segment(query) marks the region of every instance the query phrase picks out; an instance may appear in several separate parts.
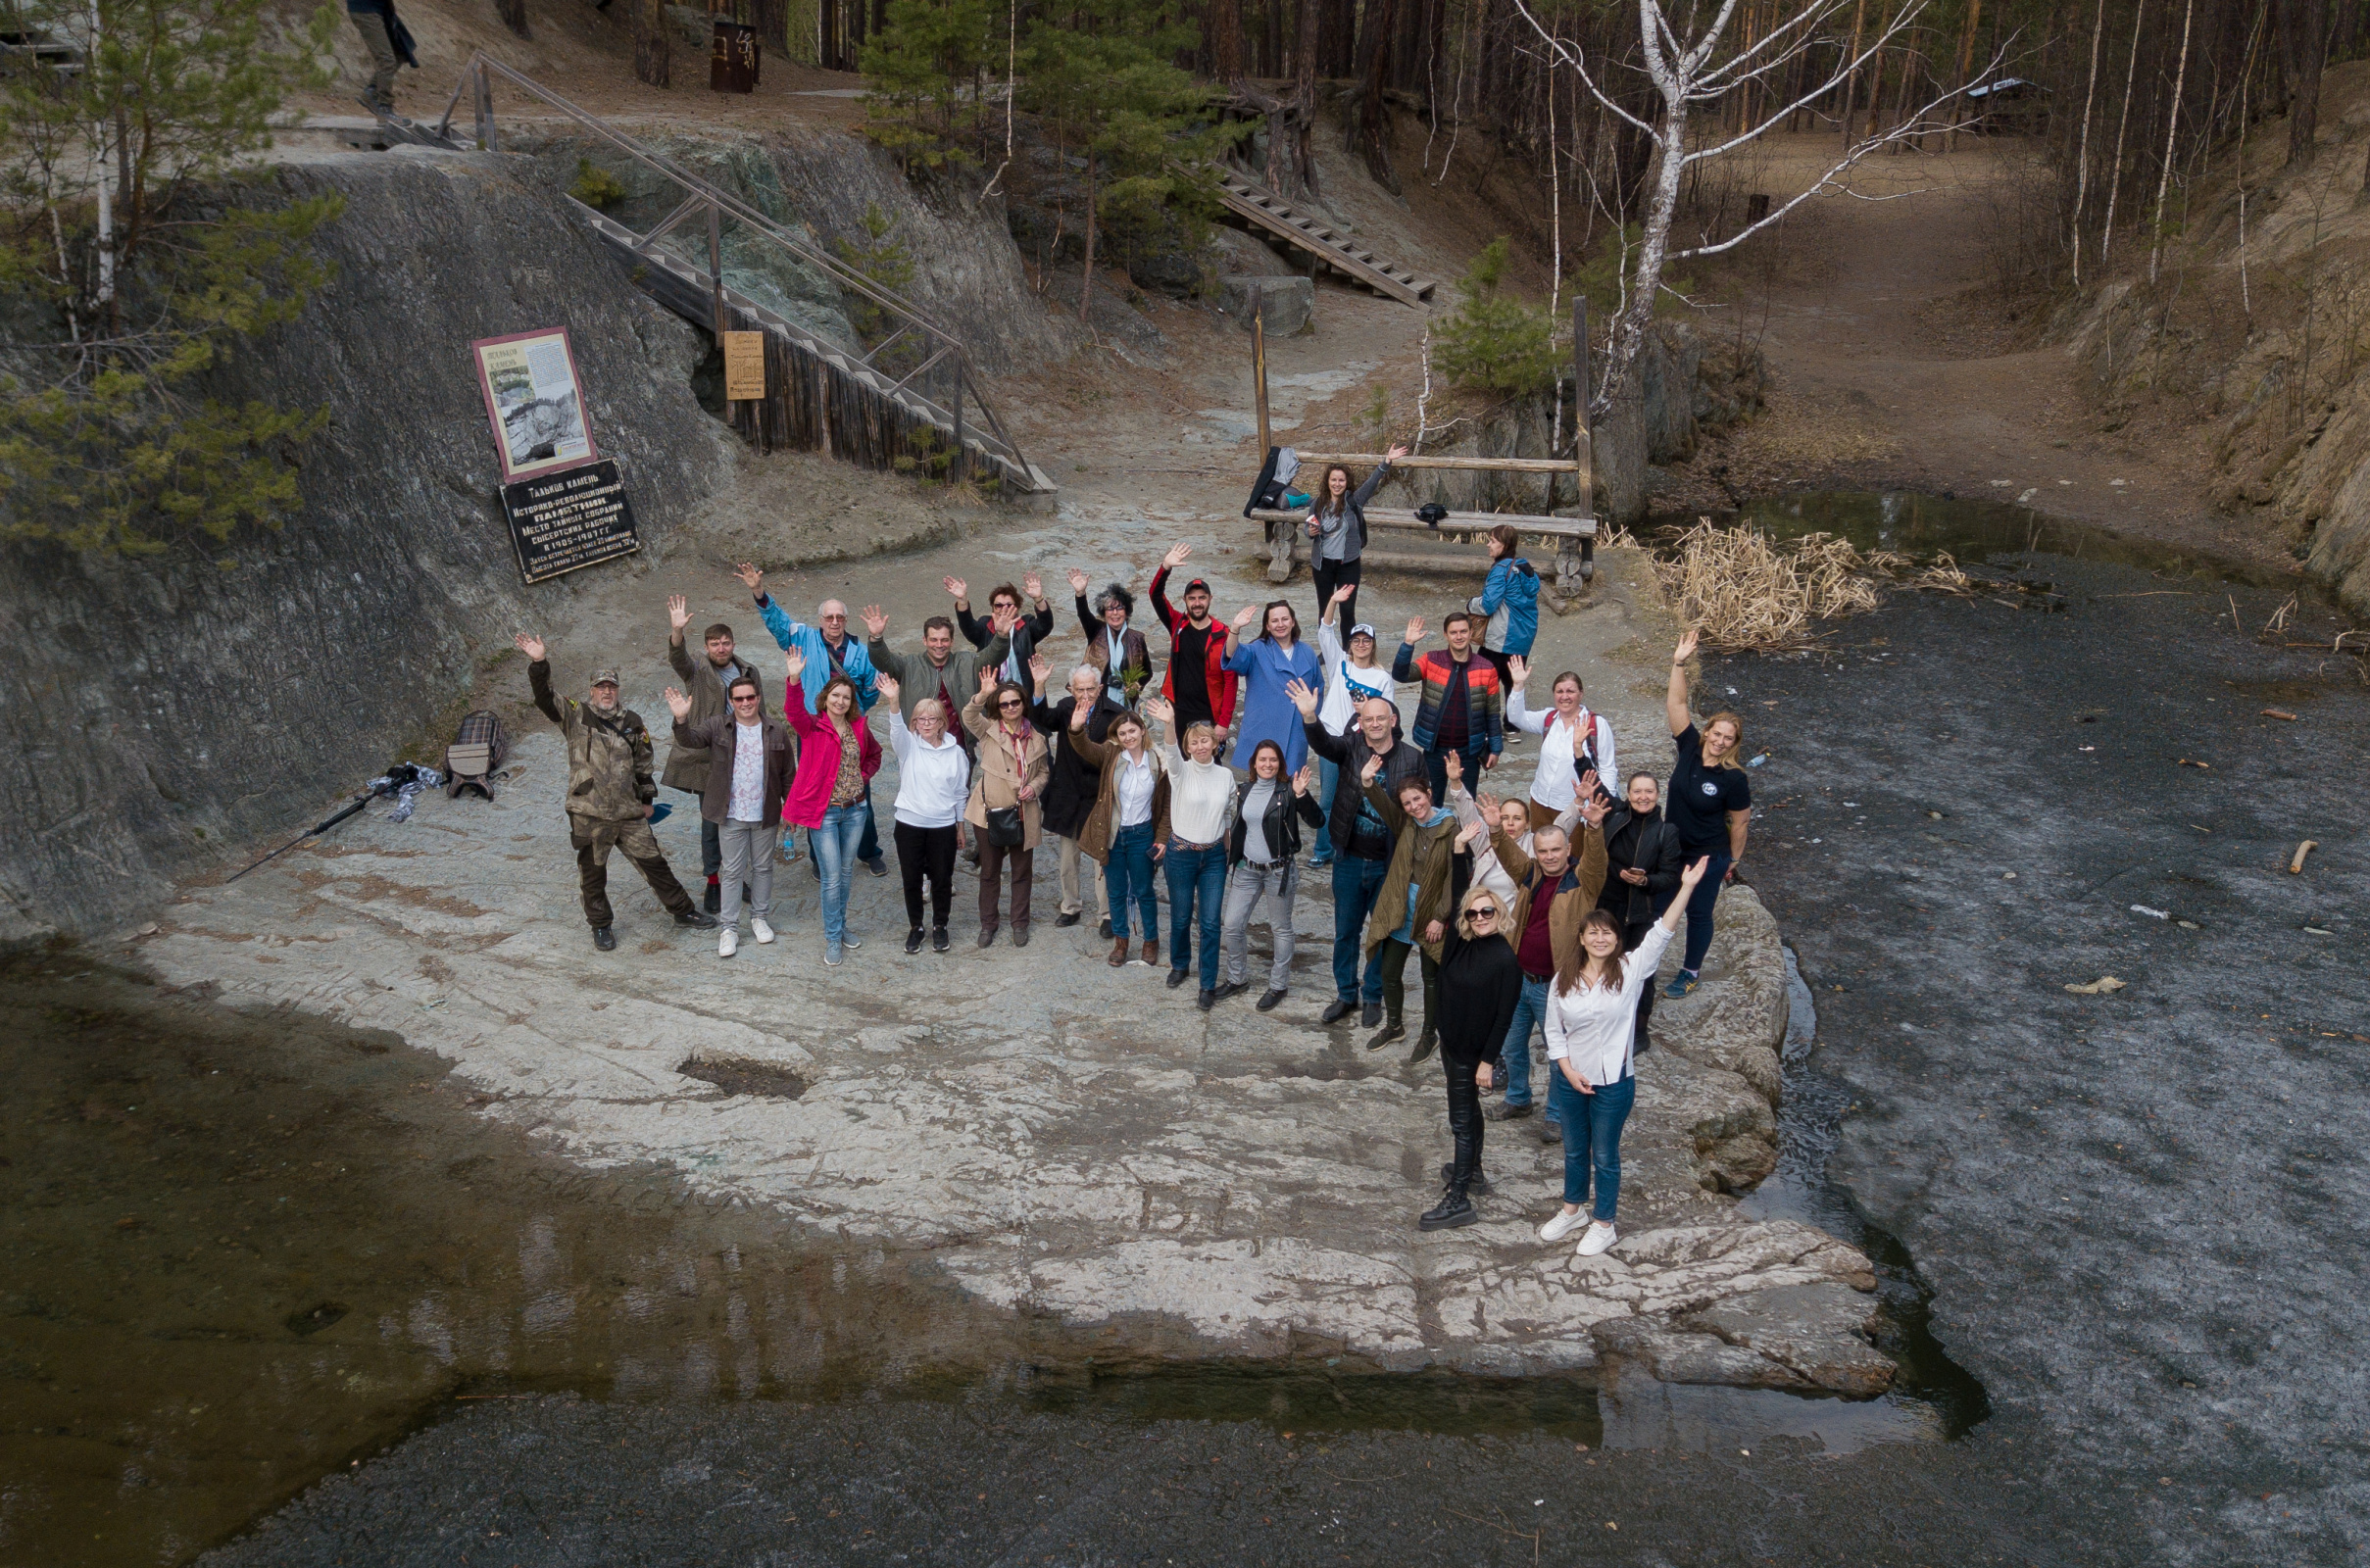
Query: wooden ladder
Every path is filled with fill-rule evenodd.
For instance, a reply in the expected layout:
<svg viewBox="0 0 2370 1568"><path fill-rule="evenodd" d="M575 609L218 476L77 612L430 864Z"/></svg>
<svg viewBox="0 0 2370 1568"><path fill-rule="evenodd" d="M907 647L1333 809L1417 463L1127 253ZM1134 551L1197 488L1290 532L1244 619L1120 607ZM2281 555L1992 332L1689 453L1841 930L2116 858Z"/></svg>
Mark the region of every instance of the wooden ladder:
<svg viewBox="0 0 2370 1568"><path fill-rule="evenodd" d="M1266 188L1223 166L1216 166L1218 195L1223 206L1252 224L1289 242L1373 291L1419 309L1436 284L1313 220L1301 215Z"/></svg>

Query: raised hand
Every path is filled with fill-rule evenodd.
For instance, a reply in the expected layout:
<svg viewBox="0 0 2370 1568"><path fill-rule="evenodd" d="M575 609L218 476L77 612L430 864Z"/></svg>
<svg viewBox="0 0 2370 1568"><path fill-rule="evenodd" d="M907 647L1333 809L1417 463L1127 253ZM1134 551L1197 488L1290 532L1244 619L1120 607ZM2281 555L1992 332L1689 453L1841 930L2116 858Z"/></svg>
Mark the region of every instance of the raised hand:
<svg viewBox="0 0 2370 1568"><path fill-rule="evenodd" d="M1593 768L1582 772L1576 786L1577 797L1582 803L1596 798L1598 792L1599 776Z"/></svg>
<svg viewBox="0 0 2370 1568"><path fill-rule="evenodd" d="M1088 585L1087 575L1078 567L1067 568L1066 576L1074 595L1084 596Z"/></svg>
<svg viewBox="0 0 2370 1568"><path fill-rule="evenodd" d="M1522 656L1508 656L1509 688L1513 690L1521 690L1526 684L1529 671L1528 659Z"/></svg>
<svg viewBox="0 0 2370 1568"><path fill-rule="evenodd" d="M1171 546L1162 557L1162 567L1172 569L1184 564L1191 554L1191 549L1188 544L1181 542Z"/></svg>
<svg viewBox="0 0 2370 1568"><path fill-rule="evenodd" d="M1074 698L1066 726L1071 732L1083 731L1090 718L1092 710L1091 705L1077 702Z"/></svg>
<svg viewBox="0 0 2370 1568"><path fill-rule="evenodd" d="M1023 582L1024 592L1032 602L1045 599L1041 576L1037 572L1031 571L1024 575Z"/></svg>
<svg viewBox="0 0 2370 1568"><path fill-rule="evenodd" d="M875 672L875 689L880 699L888 705L892 711L900 710L901 683L893 676Z"/></svg>
<svg viewBox="0 0 2370 1568"><path fill-rule="evenodd" d="M1386 462L1394 463L1407 456L1409 450L1405 444L1394 444L1387 450Z"/></svg>
<svg viewBox="0 0 2370 1568"><path fill-rule="evenodd" d="M878 605L867 605L862 610L861 614L869 637L878 638L884 635L889 623L886 615Z"/></svg>
<svg viewBox="0 0 2370 1568"><path fill-rule="evenodd" d="M1247 606L1236 613L1231 623L1233 630L1238 636L1255 622L1259 615L1259 606Z"/></svg>
<svg viewBox="0 0 2370 1568"><path fill-rule="evenodd" d="M1674 906L1684 906L1687 893L1691 892L1703 879L1707 872L1709 864L1709 857L1705 857L1685 867L1682 873L1680 896L1674 900Z"/></svg>
<svg viewBox="0 0 2370 1568"><path fill-rule="evenodd" d="M942 578L943 585L952 597L960 602L967 602L967 584L964 579L948 575Z"/></svg>
<svg viewBox="0 0 2370 1568"><path fill-rule="evenodd" d="M1319 704L1318 694L1304 681L1295 678L1285 683L1284 692L1305 720L1313 720L1317 714Z"/></svg>
<svg viewBox="0 0 2370 1568"><path fill-rule="evenodd" d="M1009 634L1019 619L1017 607L1000 606L991 614L991 625L994 632L1000 634Z"/></svg>
<svg viewBox="0 0 2370 1568"><path fill-rule="evenodd" d="M807 661L802 649L794 645L784 653L787 678L792 682L800 682Z"/></svg>
<svg viewBox="0 0 2370 1568"><path fill-rule="evenodd" d="M669 710L676 721L680 722L688 719L691 713L692 706L690 698L680 690L672 686L665 688L664 696Z"/></svg>
<svg viewBox="0 0 2370 1568"><path fill-rule="evenodd" d="M744 562L733 568L733 572L753 594L760 591L763 580L763 572L751 563Z"/></svg>
<svg viewBox="0 0 2370 1568"><path fill-rule="evenodd" d="M1674 665L1683 664L1693 658L1698 649L1699 633L1696 629L1690 628L1681 639L1674 651L1672 658Z"/></svg>
<svg viewBox="0 0 2370 1568"><path fill-rule="evenodd" d="M1464 773L1463 765L1460 754L1451 751L1445 758L1446 778L1453 785L1461 784Z"/></svg>
<svg viewBox="0 0 2370 1568"><path fill-rule="evenodd" d="M1315 763L1311 760L1304 763L1303 768L1293 775L1292 785L1295 796L1303 798L1307 797L1314 785L1316 774Z"/></svg>
<svg viewBox="0 0 2370 1568"><path fill-rule="evenodd" d="M993 691L999 683L999 673L996 667L983 665L978 671L978 688L983 696Z"/></svg>
<svg viewBox="0 0 2370 1568"><path fill-rule="evenodd" d="M1592 829L1600 829L1611 808L1610 803L1600 797L1584 797L1578 808L1583 818Z"/></svg>
<svg viewBox="0 0 2370 1568"><path fill-rule="evenodd" d="M1344 604L1358 591L1358 583L1352 582L1339 585L1333 592L1329 602L1334 605Z"/></svg>
<svg viewBox="0 0 2370 1568"><path fill-rule="evenodd" d="M1485 816L1485 821L1496 817L1501 804L1500 799L1491 792L1483 791L1476 796L1476 804Z"/></svg>
<svg viewBox="0 0 2370 1568"><path fill-rule="evenodd" d="M1408 618L1405 632L1405 641L1410 645L1420 644L1425 634L1425 618L1419 615Z"/></svg>
<svg viewBox="0 0 2370 1568"><path fill-rule="evenodd" d="M1371 785L1379 775L1383 760L1380 755L1370 753L1360 770L1360 785Z"/></svg>
<svg viewBox="0 0 2370 1568"><path fill-rule="evenodd" d="M690 614L685 596L677 594L668 597L667 606L671 631L679 635L688 625Z"/></svg>
<svg viewBox="0 0 2370 1568"><path fill-rule="evenodd" d="M543 662L546 659L546 646L543 640L520 632L514 638L515 644L532 662Z"/></svg>
<svg viewBox="0 0 2370 1568"><path fill-rule="evenodd" d="M1470 850L1476 842L1487 836L1490 830L1489 820L1485 817L1477 817L1474 821L1466 825L1458 835L1457 842L1458 848Z"/></svg>
<svg viewBox="0 0 2370 1568"><path fill-rule="evenodd" d="M1156 722L1166 726L1173 718L1174 710L1170 704L1159 697L1147 696L1141 700L1140 707L1143 713Z"/></svg>
<svg viewBox="0 0 2370 1568"><path fill-rule="evenodd" d="M1036 686L1042 689L1050 673L1051 667L1050 662L1042 653L1032 653L1027 667Z"/></svg>

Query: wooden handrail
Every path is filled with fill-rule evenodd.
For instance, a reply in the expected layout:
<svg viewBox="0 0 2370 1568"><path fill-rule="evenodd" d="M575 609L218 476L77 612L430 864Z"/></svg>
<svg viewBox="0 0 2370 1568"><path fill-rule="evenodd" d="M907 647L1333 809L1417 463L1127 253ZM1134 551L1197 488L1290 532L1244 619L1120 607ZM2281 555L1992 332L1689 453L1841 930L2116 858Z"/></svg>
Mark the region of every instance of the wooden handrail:
<svg viewBox="0 0 2370 1568"><path fill-rule="evenodd" d="M1395 461L1393 467L1411 469L1440 469L1559 474L1585 472L1585 466L1577 460L1504 458L1407 456ZM1338 463L1354 466L1375 466L1385 462L1384 454L1344 454L1295 451L1303 469Z"/></svg>
<svg viewBox="0 0 2370 1568"><path fill-rule="evenodd" d="M1482 534L1499 525L1511 525L1518 533L1564 539L1593 539L1598 531L1594 518L1566 518L1533 514L1487 513L1450 513L1437 524L1424 522L1410 511L1370 507L1363 510L1369 526L1443 534ZM1305 523L1309 514L1307 510L1295 511L1254 509L1248 516L1264 522Z"/></svg>

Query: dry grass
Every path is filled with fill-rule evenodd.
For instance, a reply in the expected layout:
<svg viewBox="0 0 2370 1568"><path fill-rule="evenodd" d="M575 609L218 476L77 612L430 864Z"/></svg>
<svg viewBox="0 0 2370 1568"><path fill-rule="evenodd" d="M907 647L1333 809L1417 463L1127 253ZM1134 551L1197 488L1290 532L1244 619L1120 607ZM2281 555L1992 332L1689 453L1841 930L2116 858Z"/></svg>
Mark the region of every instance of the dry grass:
<svg viewBox="0 0 2370 1568"><path fill-rule="evenodd" d="M1816 643L1815 623L1874 610L1882 596L1872 572L1896 568L1899 557L1872 561L1842 538L1818 532L1777 545L1756 528L1722 529L1706 519L1677 537L1656 560L1656 569L1671 608L1684 623L1697 627L1703 643L1722 650L1772 652L1807 649Z"/></svg>

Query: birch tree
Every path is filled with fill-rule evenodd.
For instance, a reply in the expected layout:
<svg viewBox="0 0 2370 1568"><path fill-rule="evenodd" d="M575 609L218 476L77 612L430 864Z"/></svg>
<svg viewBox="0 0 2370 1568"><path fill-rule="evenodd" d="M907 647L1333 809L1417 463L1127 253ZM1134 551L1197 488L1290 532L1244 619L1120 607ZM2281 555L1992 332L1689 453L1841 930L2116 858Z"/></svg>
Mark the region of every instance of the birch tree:
<svg viewBox="0 0 2370 1568"><path fill-rule="evenodd" d="M1806 186L1725 239L1673 249L1670 236L1689 170L1736 153L1784 124L1793 115L1855 79L1862 69L1904 40L1925 9L1923 0L1896 6L1878 28L1863 38L1855 25L1852 44L1822 68L1812 62L1813 46L1835 41L1824 25L1842 15L1849 0L1801 0L1755 38L1732 41L1729 34L1742 1L1636 0L1639 27L1635 57L1607 59L1543 25L1528 0L1513 0L1556 67L1571 70L1598 104L1647 137L1653 149L1642 232L1613 319L1603 377L1588 399L1593 417L1607 414L1636 371L1670 263L1731 251L1778 223L1805 201L1832 192L1880 201L1851 188L1851 173L1863 159L1881 149L1948 128L1941 112L1954 96L1989 79L1999 67L1995 58L1978 76L1908 112L1893 125L1852 136L1848 109L1839 156ZM1609 72L1641 71L1658 101L1651 120L1631 111L1610 88ZM1737 130L1719 129L1733 118Z"/></svg>

